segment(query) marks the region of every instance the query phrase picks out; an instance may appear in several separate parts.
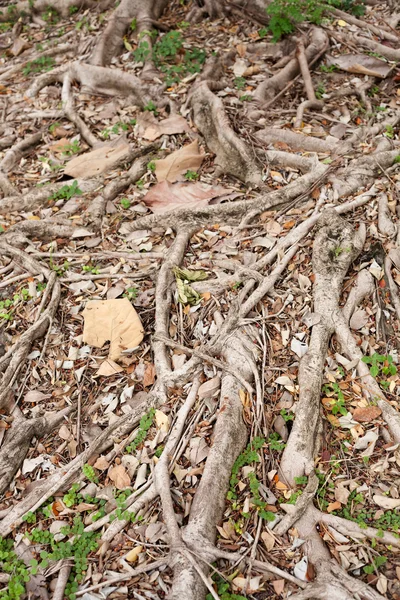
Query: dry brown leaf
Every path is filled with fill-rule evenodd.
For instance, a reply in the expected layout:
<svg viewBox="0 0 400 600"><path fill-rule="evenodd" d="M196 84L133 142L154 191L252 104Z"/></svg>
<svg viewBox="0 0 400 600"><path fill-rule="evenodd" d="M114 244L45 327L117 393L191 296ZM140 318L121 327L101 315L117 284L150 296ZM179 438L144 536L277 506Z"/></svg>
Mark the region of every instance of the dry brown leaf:
<svg viewBox="0 0 400 600"><path fill-rule="evenodd" d="M108 339L110 343L109 357L112 361L116 360L120 357L123 350L137 347L143 339L144 333L140 318L130 302L127 298L101 301L89 301L83 313L84 319L84 324L83 341L88 344L95 347L101 348Z"/></svg>
<svg viewBox="0 0 400 600"><path fill-rule="evenodd" d="M13 56L17 56L23 52L26 49L30 47L30 45L27 41L20 37L17 37L14 41L13 45L10 50L10 52Z"/></svg>
<svg viewBox="0 0 400 600"><path fill-rule="evenodd" d="M120 464L111 468L108 474L109 478L113 481L114 484L117 489L122 490L130 486L130 478L126 470L122 464Z"/></svg>
<svg viewBox="0 0 400 600"><path fill-rule="evenodd" d="M138 558L143 549L143 546L139 545L130 550L125 557L126 561L131 563L135 562Z"/></svg>
<svg viewBox="0 0 400 600"><path fill-rule="evenodd" d="M163 135L167 135L178 134L190 131L190 127L186 121L182 116L177 115L173 115L168 118L158 123L154 117L154 121L148 125L143 134L143 137L148 140L153 141L162 136Z"/></svg>
<svg viewBox="0 0 400 600"><path fill-rule="evenodd" d="M354 410L353 415L353 420L360 422L370 422L379 417L382 413L381 409L377 406L369 406L367 407L359 407Z"/></svg>
<svg viewBox="0 0 400 600"><path fill-rule="evenodd" d="M50 145L49 148L50 151L58 153L62 152L68 148L69 144L69 142L67 138L63 137L56 142Z"/></svg>
<svg viewBox="0 0 400 600"><path fill-rule="evenodd" d="M352 73L368 75L374 77L385 78L391 71L393 67L386 62L375 57L364 54L343 54L335 57L329 56L327 58L327 64L336 66L342 70Z"/></svg>
<svg viewBox="0 0 400 600"><path fill-rule="evenodd" d="M156 165L155 174L158 182L167 181L172 183L180 180L184 180L184 175L188 170L197 171L201 165L205 155L200 152L197 140L172 153L164 159L155 161Z"/></svg>
<svg viewBox="0 0 400 600"><path fill-rule="evenodd" d="M171 183L164 181L153 186L144 198L144 202L154 214L160 214L180 208L194 208L199 209L218 202L219 197L230 193L232 191L220 186L211 186L197 182L193 183Z"/></svg>
<svg viewBox="0 0 400 600"><path fill-rule="evenodd" d="M156 376L156 372L154 364L150 363L147 363L143 378L143 386L146 387L153 385Z"/></svg>
<svg viewBox="0 0 400 600"><path fill-rule="evenodd" d="M271 583L274 588L275 593L278 595L282 594L284 589L285 584L285 580L283 579L279 579L281 580L276 580L271 582Z"/></svg>
<svg viewBox="0 0 400 600"><path fill-rule="evenodd" d="M120 138L103 144L97 148L84 154L79 155L68 162L65 168L64 173L72 177L84 179L94 177L111 169L129 156L130 150L128 142L123 138Z"/></svg>
<svg viewBox="0 0 400 600"><path fill-rule="evenodd" d="M339 501L335 501L335 502L328 504L327 508L327 512L330 513L341 508L342 505L341 504Z"/></svg>
<svg viewBox="0 0 400 600"><path fill-rule="evenodd" d="M123 368L113 361L109 359L106 359L106 360L102 362L97 372L98 377L99 376L111 376L120 372L123 371Z"/></svg>
<svg viewBox="0 0 400 600"><path fill-rule="evenodd" d="M268 551L272 550L275 544L275 539L273 535L266 530L261 533L261 537L265 546L267 550Z"/></svg>
<svg viewBox="0 0 400 600"><path fill-rule="evenodd" d="M198 392L199 399L210 398L219 390L221 381L219 375L211 379L200 385Z"/></svg>
<svg viewBox="0 0 400 600"><path fill-rule="evenodd" d="M29 390L25 395L23 399L24 402L28 402L37 403L47 399L50 398L50 394L45 394L37 390Z"/></svg>
<svg viewBox="0 0 400 600"><path fill-rule="evenodd" d="M163 412L159 410L155 410L155 418L157 429L167 433L169 430L170 424L170 420L168 416Z"/></svg>
<svg viewBox="0 0 400 600"><path fill-rule="evenodd" d="M391 510L399 507L400 505L400 499L391 498L386 496L380 495L374 495L373 498L374 503L381 507L382 508Z"/></svg>
<svg viewBox="0 0 400 600"><path fill-rule="evenodd" d="M105 457L106 456L99 456L93 466L97 469L102 470L108 469L109 465L109 463Z"/></svg>

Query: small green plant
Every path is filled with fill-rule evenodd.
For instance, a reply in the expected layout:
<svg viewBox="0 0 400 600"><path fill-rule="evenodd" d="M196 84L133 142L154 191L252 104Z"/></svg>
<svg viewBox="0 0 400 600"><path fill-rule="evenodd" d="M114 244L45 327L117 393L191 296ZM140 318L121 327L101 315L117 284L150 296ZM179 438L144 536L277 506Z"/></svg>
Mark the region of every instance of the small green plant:
<svg viewBox="0 0 400 600"><path fill-rule="evenodd" d="M123 209L129 209L131 205L130 200L128 198L125 198L121 199L120 203Z"/></svg>
<svg viewBox="0 0 400 600"><path fill-rule="evenodd" d="M30 578L28 569L22 560L18 558L17 554L13 551L13 540L0 537L0 567L1 571L9 575L10 578L7 584L7 587L0 590L0 600L20 600L25 593L25 586L24 584L28 582Z"/></svg>
<svg viewBox="0 0 400 600"><path fill-rule="evenodd" d="M374 556L373 563L368 565L367 565L363 567L363 571L367 574L372 574L387 562L387 557L379 555L375 557Z"/></svg>
<svg viewBox="0 0 400 600"><path fill-rule="evenodd" d="M63 500L64 504L69 508L73 506L78 503L78 496L79 484L77 483L73 483L69 491L64 495Z"/></svg>
<svg viewBox="0 0 400 600"><path fill-rule="evenodd" d="M213 576L214 586L216 589L218 596L221 600L248 600L244 596L233 594L229 592L231 585L229 581L222 578L220 574L216 573ZM206 596L206 600L213 600L213 596L210 592Z"/></svg>
<svg viewBox="0 0 400 600"><path fill-rule="evenodd" d="M48 7L42 14L42 19L48 23L49 25L53 25L58 23L59 21L59 16L57 11L52 7Z"/></svg>
<svg viewBox="0 0 400 600"><path fill-rule="evenodd" d="M14 314L14 310L16 306L22 302L28 301L31 297L28 288L23 288L19 294L14 294L13 298L8 298L0 301L0 319L7 321L12 321Z"/></svg>
<svg viewBox="0 0 400 600"><path fill-rule="evenodd" d="M281 409L280 414L284 420L286 422L294 420L294 414L291 412L289 412L285 409Z"/></svg>
<svg viewBox="0 0 400 600"><path fill-rule="evenodd" d="M334 248L333 253L336 258L337 258L344 252L350 253L351 252L351 248L343 248L339 246L338 246Z"/></svg>
<svg viewBox="0 0 400 600"><path fill-rule="evenodd" d="M388 123L385 127L385 132L384 134L387 138L392 139L394 138L394 129L392 125L388 125Z"/></svg>
<svg viewBox="0 0 400 600"><path fill-rule="evenodd" d="M153 112L156 116L157 114L157 108L154 102L153 101L149 101L143 108L144 111Z"/></svg>
<svg viewBox="0 0 400 600"><path fill-rule="evenodd" d="M273 41L276 42L283 36L293 32L297 24L307 21L316 24L320 24L325 13L329 12L330 8L340 8L345 11L360 15L365 9L362 1L354 0L274 0L267 6L267 13L271 16L268 27L273 36Z"/></svg>
<svg viewBox="0 0 400 600"><path fill-rule="evenodd" d="M336 396L332 401L331 408L333 414L336 415L340 413L342 416L347 415L347 409L345 405L345 398L343 393L338 383L334 382L326 384L322 387L323 393L330 398Z"/></svg>
<svg viewBox="0 0 400 600"><path fill-rule="evenodd" d="M261 499L260 492L259 493L260 484L254 472L249 472L248 476L250 484L250 490L253 497L252 502L257 508L258 513L261 518L265 520L270 522L275 520L275 516L273 512L266 510L267 503Z"/></svg>
<svg viewBox="0 0 400 600"><path fill-rule="evenodd" d="M243 90L246 86L246 79L243 77L236 77L234 80L234 84L237 89L239 90Z"/></svg>
<svg viewBox="0 0 400 600"><path fill-rule="evenodd" d="M326 73L330 73L338 70L337 66L333 64L331 65L326 65L322 64L319 68L321 72Z"/></svg>
<svg viewBox="0 0 400 600"><path fill-rule="evenodd" d="M98 482L98 480L95 469L90 465L89 464L85 464L82 469L83 474L89 481L94 482Z"/></svg>
<svg viewBox="0 0 400 600"><path fill-rule="evenodd" d="M230 479L230 488L226 497L230 500L237 500L236 487L239 482L239 470L243 467L259 461L258 452L265 442L265 439L261 437L255 437L247 446L245 450L241 453L234 463Z"/></svg>
<svg viewBox="0 0 400 600"><path fill-rule="evenodd" d="M199 176L197 172L190 170L188 170L185 174L184 176L187 181L195 181L199 179Z"/></svg>
<svg viewBox="0 0 400 600"><path fill-rule="evenodd" d="M54 67L55 61L53 57L43 56L38 58L33 61L29 61L22 70L23 74L26 76L32 73L37 73L49 71Z"/></svg>
<svg viewBox="0 0 400 600"><path fill-rule="evenodd" d="M148 432L153 422L155 414L155 410L150 408L149 412L143 415L139 423L139 427L138 432L131 444L126 448L127 452L132 453L143 443L146 438Z"/></svg>
<svg viewBox="0 0 400 600"><path fill-rule="evenodd" d="M390 385L390 381L388 378L397 374L397 368L393 361L393 357L390 355L382 355L375 353L371 356L364 356L361 361L369 365L370 365L370 374L377 379L379 375L378 381L382 388L387 389Z"/></svg>
<svg viewBox="0 0 400 600"><path fill-rule="evenodd" d="M62 187L49 198L53 200L58 200L62 199L66 200L70 200L72 197L82 195L82 190L80 189L76 180L75 179L71 185L66 184Z"/></svg>
<svg viewBox="0 0 400 600"><path fill-rule="evenodd" d="M71 156L80 152L82 149L78 141L74 140L73 142L65 145L62 153L66 156Z"/></svg>
<svg viewBox="0 0 400 600"><path fill-rule="evenodd" d="M239 100L242 102L250 102L254 99L253 98L251 95L247 94L240 96Z"/></svg>
<svg viewBox="0 0 400 600"><path fill-rule="evenodd" d="M85 273L90 273L96 275L98 275L100 272L99 268L92 265L85 265L82 267L82 271Z"/></svg>
<svg viewBox="0 0 400 600"><path fill-rule="evenodd" d="M323 96L326 92L326 90L323 84L321 83L319 83L315 91L315 95L318 100L322 99Z"/></svg>
<svg viewBox="0 0 400 600"><path fill-rule="evenodd" d="M268 29L266 28L262 28L258 30L258 34L260 38L261 39L265 38L268 34Z"/></svg>
<svg viewBox="0 0 400 600"><path fill-rule="evenodd" d="M144 181L141 179L136 182L136 185L140 190L144 188Z"/></svg>
<svg viewBox="0 0 400 600"><path fill-rule="evenodd" d="M131 301L136 299L138 295L139 290L135 287L129 287L123 295L123 296L128 298Z"/></svg>
<svg viewBox="0 0 400 600"><path fill-rule="evenodd" d="M281 438L279 434L277 432L273 432L269 435L268 440L269 446L271 450L274 450L280 452L285 448L286 444Z"/></svg>
<svg viewBox="0 0 400 600"><path fill-rule="evenodd" d="M150 161L147 165L147 167L151 173L154 173L156 169L156 165L155 161Z"/></svg>
<svg viewBox="0 0 400 600"><path fill-rule="evenodd" d="M77 12L78 12L79 9L78 6L70 6L69 8L69 12L71 16Z"/></svg>

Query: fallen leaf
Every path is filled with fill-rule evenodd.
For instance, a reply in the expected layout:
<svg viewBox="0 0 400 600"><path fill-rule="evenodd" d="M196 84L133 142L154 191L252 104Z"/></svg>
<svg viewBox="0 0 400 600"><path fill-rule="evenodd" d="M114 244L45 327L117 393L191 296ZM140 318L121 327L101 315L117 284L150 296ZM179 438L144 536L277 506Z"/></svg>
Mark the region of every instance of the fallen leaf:
<svg viewBox="0 0 400 600"><path fill-rule="evenodd" d="M130 302L127 298L99 301L88 301L83 312L84 322L83 341L88 344L97 348L101 348L108 339L110 343L109 357L111 361L115 361L120 357L123 350L132 349L137 347L143 339L144 333L140 318Z"/></svg>
<svg viewBox="0 0 400 600"><path fill-rule="evenodd" d="M330 513L334 511L335 510L339 510L341 507L342 506L340 502L338 501L334 501L336 502L330 503L328 504L327 508L327 512Z"/></svg>
<svg viewBox="0 0 400 600"><path fill-rule="evenodd" d="M49 394L45 394L37 390L29 390L25 395L23 399L24 402L38 403L51 397Z"/></svg>
<svg viewBox="0 0 400 600"><path fill-rule="evenodd" d="M335 57L327 56L326 65L334 65L345 72L368 75L373 77L386 78L389 73L391 72L393 67L388 63L373 56L362 54L343 54Z"/></svg>
<svg viewBox="0 0 400 600"><path fill-rule="evenodd" d="M143 549L143 546L139 545L130 550L125 557L126 561L131 563L135 562L138 558Z"/></svg>
<svg viewBox="0 0 400 600"><path fill-rule="evenodd" d="M162 136L163 135L167 135L178 134L190 131L190 128L187 122L182 116L177 115L173 115L162 121L158 122L154 116L154 122L149 125L145 130L143 134L143 137L148 140L153 141Z"/></svg>
<svg viewBox="0 0 400 600"><path fill-rule="evenodd" d="M93 466L97 469L102 470L108 469L109 465L109 463L105 456L100 456L96 461Z"/></svg>
<svg viewBox="0 0 400 600"><path fill-rule="evenodd" d="M266 530L261 533L261 537L265 546L267 550L268 551L272 550L275 544L275 539L273 535Z"/></svg>
<svg viewBox="0 0 400 600"><path fill-rule="evenodd" d="M153 385L156 376L156 372L154 364L150 363L147 363L143 378L143 386L146 387Z"/></svg>
<svg viewBox="0 0 400 600"><path fill-rule="evenodd" d="M353 415L353 419L359 422L370 422L379 417L382 413L381 409L377 406L369 406L367 407L359 407L354 410Z"/></svg>
<svg viewBox="0 0 400 600"><path fill-rule="evenodd" d="M130 155L130 148L128 142L123 138L119 138L110 142L104 143L99 147L93 150L78 156L69 161L64 169L64 173L73 177L85 179L97 176L113 168Z"/></svg>
<svg viewBox="0 0 400 600"><path fill-rule="evenodd" d="M274 590L277 595L281 595L283 592L285 584L285 580L283 579L279 579L281 580L276 580L271 582L271 583L274 588Z"/></svg>
<svg viewBox="0 0 400 600"><path fill-rule="evenodd" d="M205 155L200 152L197 139L195 141L172 153L164 159L155 161L156 166L155 173L158 182L164 181L175 182L179 180L184 180L183 176L188 170L197 171L201 165Z"/></svg>
<svg viewBox="0 0 400 600"><path fill-rule="evenodd" d="M221 377L217 376L213 378L200 385L198 392L199 399L208 398L212 397L220 388L220 378Z"/></svg>
<svg viewBox="0 0 400 600"><path fill-rule="evenodd" d="M50 145L49 148L50 151L58 153L62 152L67 149L70 143L68 139L66 138L61 138L56 142Z"/></svg>
<svg viewBox="0 0 400 600"><path fill-rule="evenodd" d="M308 350L308 346L306 343L302 342L296 338L293 338L291 342L291 350L300 358L301 358L306 354Z"/></svg>
<svg viewBox="0 0 400 600"><path fill-rule="evenodd" d="M366 325L368 321L368 316L367 312L363 309L357 309L353 314L350 320L350 325L351 329L355 330L359 330L360 329Z"/></svg>
<svg viewBox="0 0 400 600"><path fill-rule="evenodd" d="M111 376L118 373L123 371L123 368L119 365L113 361L109 359L106 359L106 360L102 362L97 372L98 377L99 376Z"/></svg>
<svg viewBox="0 0 400 600"><path fill-rule="evenodd" d="M131 481L129 476L126 470L122 464L120 464L111 468L108 473L109 478L113 481L114 484L117 489L122 490L130 486Z"/></svg>
<svg viewBox="0 0 400 600"><path fill-rule="evenodd" d="M157 429L158 429L166 433L169 431L170 424L170 420L168 416L160 410L156 410L155 413L155 418Z"/></svg>
<svg viewBox="0 0 400 600"><path fill-rule="evenodd" d="M14 41L13 45L10 50L10 52L13 56L17 56L23 52L26 49L30 47L30 44L22 38L21 37L17 37Z"/></svg>
<svg viewBox="0 0 400 600"><path fill-rule="evenodd" d="M154 214L160 214L180 208L194 208L199 209L218 202L217 201L211 202L210 201L230 193L232 191L220 186L211 186L197 182L193 183L177 183L171 184L167 180L152 187L143 199L144 202Z"/></svg>
<svg viewBox="0 0 400 600"><path fill-rule="evenodd" d="M400 506L400 499L396 499L381 495L373 495L373 500L376 504L382 508L391 510L396 508Z"/></svg>

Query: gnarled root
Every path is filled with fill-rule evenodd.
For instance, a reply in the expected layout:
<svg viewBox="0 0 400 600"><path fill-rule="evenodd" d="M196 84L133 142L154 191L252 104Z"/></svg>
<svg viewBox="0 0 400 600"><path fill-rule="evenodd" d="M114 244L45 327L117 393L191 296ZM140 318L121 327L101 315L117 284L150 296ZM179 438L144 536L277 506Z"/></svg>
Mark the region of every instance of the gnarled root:
<svg viewBox="0 0 400 600"><path fill-rule="evenodd" d="M357 232L333 210L323 212L317 225L318 230L313 249L313 265L316 278L314 288L314 310L320 317L320 321L313 327L308 351L300 362L299 374L300 396L296 412L296 418L281 461L281 473L291 485L295 478L312 472L314 465L314 458L318 445L317 435L319 426L320 396L324 364L330 339L335 329L334 315L340 310L338 304L343 280L351 263L361 250L365 239L365 226Z"/></svg>
<svg viewBox="0 0 400 600"><path fill-rule="evenodd" d="M231 127L223 106L221 99L214 95L209 88L206 82L202 82L194 91L191 98L194 122L204 137L210 150L216 154L216 163L223 172L231 174L243 181L257 185L261 184L261 172L249 148L234 132Z"/></svg>

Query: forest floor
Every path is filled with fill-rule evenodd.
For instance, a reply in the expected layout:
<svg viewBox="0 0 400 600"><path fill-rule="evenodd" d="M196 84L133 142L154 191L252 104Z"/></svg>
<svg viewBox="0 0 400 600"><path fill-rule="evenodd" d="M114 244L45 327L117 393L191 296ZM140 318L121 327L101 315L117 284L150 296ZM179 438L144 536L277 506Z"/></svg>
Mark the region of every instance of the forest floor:
<svg viewBox="0 0 400 600"><path fill-rule="evenodd" d="M0 599L46 598L189 600L302 599L361 600L400 599L400 341L400 138L400 13L393 2L337 2L318 13L300 15L295 31L281 37L290 23L261 2L124 0L117 6L111 1L38 0L0 7L0 474ZM271 6L297 5L275 0Z"/></svg>

